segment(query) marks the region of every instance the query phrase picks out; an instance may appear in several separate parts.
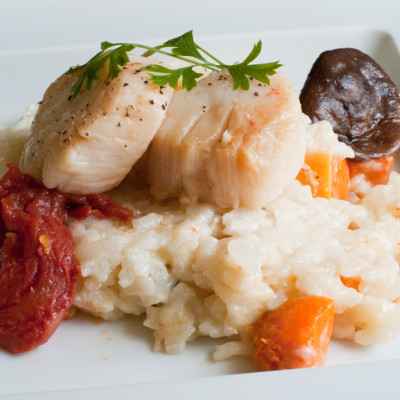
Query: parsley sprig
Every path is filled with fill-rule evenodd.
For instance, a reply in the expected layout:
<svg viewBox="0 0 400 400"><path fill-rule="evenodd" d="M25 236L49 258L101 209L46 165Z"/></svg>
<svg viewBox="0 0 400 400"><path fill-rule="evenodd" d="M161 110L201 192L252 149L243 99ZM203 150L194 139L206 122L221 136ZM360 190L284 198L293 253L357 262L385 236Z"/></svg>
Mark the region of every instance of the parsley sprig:
<svg viewBox="0 0 400 400"><path fill-rule="evenodd" d="M268 76L274 75L280 66L279 61L260 64L251 64L260 54L262 47L261 39L254 47L244 61L231 65L227 65L199 46L193 39L193 32L189 31L178 37L167 41L161 45L153 47L134 43L118 43L102 42L100 51L85 64L81 66L71 67L68 71L69 75L83 71L72 87L71 94L72 99L77 97L85 81L87 90L91 89L94 80L99 79L98 74L99 70L109 61L107 78L115 79L121 71L121 67L129 62L128 53L136 48L141 48L147 50L142 56L149 57L156 53L158 53L188 62L187 66L175 69L171 69L161 65L150 65L141 69L147 70L153 82L160 86L168 85L175 89L178 85L178 80L182 78L182 87L188 91L197 86L197 81L203 74L193 69L198 66L215 71L227 70L233 79L233 90L240 88L244 90L249 90L249 76L266 84L270 83ZM163 50L170 49L170 51Z"/></svg>

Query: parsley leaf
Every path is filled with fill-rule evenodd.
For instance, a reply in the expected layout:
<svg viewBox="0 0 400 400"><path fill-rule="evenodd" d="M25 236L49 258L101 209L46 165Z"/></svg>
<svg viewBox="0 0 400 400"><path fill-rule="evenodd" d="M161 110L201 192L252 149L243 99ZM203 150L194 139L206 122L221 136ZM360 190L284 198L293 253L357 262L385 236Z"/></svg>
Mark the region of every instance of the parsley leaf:
<svg viewBox="0 0 400 400"><path fill-rule="evenodd" d="M80 91L86 79L86 86L87 90L91 89L93 81L99 79L98 74L99 71L109 59L109 71L107 77L113 79L117 77L122 70L118 67L126 65L129 61L128 52L132 51L135 47L133 44L121 44L118 48L110 49L116 45L108 42L103 42L101 45L101 51L91 58L87 63L82 66L71 67L66 73L72 74L83 70L83 72L72 87L71 99L76 98Z"/></svg>
<svg viewBox="0 0 400 400"><path fill-rule="evenodd" d="M164 48L171 47L171 52L176 55L185 56L189 56L207 63L207 60L202 56L198 50L199 48L194 41L193 36L193 32L189 31L181 36L170 40L164 43L163 46Z"/></svg>
<svg viewBox="0 0 400 400"><path fill-rule="evenodd" d="M276 69L283 65L278 62L273 62L266 64L254 64L250 65L243 63L231 65L226 65L225 67L228 71L234 80L234 84L233 89L235 90L239 88L239 87L244 90L249 90L250 85L247 76L249 76L261 82L265 83L269 85L270 83L268 76L274 75L276 73Z"/></svg>
<svg viewBox="0 0 400 400"><path fill-rule="evenodd" d="M151 65L142 69L149 71L152 81L156 84L162 86L168 85L175 89L178 85L179 79L182 78L182 87L188 91L197 86L197 81L203 74L194 70L194 66L199 66L215 71L227 70L232 77L234 90L238 89L249 90L249 76L266 84L270 83L268 76L275 74L277 68L281 67L279 61L261 64L251 64L261 53L262 45L261 41L254 45L251 51L243 62L231 65L224 64L211 54L199 46L194 40L192 31L188 31L182 35L167 41L161 45L152 47L134 43L119 43L101 42L101 50L84 65L71 68L66 73L74 74L80 71L82 72L72 87L70 99L76 98L86 80L86 89L90 90L94 80L99 79L98 73L109 60L107 79L114 79L121 71L120 66L126 65L129 61L128 53L137 47L147 50L142 56L149 57L155 53L158 53L186 61L188 66L175 69L171 69L158 65ZM170 51L163 50L170 49Z"/></svg>
<svg viewBox="0 0 400 400"><path fill-rule="evenodd" d="M175 89L178 85L178 81L182 76L182 87L188 91L197 86L196 78L202 77L202 74L197 72L193 70L193 66L184 67L172 70L163 66L157 65L153 65L142 69L152 72L161 73L164 75L154 74L149 74L152 78L153 83L160 86L164 86L168 85Z"/></svg>
<svg viewBox="0 0 400 400"><path fill-rule="evenodd" d="M249 81L247 75L261 82L265 83L269 85L270 83L268 76L274 75L276 73L276 69L282 66L278 61L276 62L261 64L256 64L248 65L257 58L260 53L262 48L262 44L261 39L253 48L250 53L245 60L241 63L236 64L232 65L226 65L224 66L228 71L233 78L234 82L234 90L238 89L239 87L244 90L249 90Z"/></svg>

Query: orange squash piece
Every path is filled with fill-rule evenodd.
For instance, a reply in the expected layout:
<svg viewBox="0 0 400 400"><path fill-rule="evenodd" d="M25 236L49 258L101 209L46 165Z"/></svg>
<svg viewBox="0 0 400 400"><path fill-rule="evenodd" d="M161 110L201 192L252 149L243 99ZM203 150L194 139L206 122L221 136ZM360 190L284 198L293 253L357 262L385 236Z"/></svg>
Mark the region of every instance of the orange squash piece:
<svg viewBox="0 0 400 400"><path fill-rule="evenodd" d="M345 285L347 287L352 288L358 291L361 280L361 278L357 277L348 277L340 276L340 278L344 286Z"/></svg>
<svg viewBox="0 0 400 400"><path fill-rule="evenodd" d="M373 186L387 183L389 178L390 173L392 169L394 161L394 155L390 155L388 156L384 156L380 158L360 162L348 160L348 163L350 175L350 179L360 174L364 175L365 180L369 182Z"/></svg>
<svg viewBox="0 0 400 400"><path fill-rule="evenodd" d="M252 337L255 346L254 361L263 371L310 367L324 365L332 333L334 318L334 301L328 298L319 296L308 296L288 300L274 310L267 312L249 327L249 332Z"/></svg>
<svg viewBox="0 0 400 400"><path fill-rule="evenodd" d="M307 153L305 159L305 165L300 171L297 177L297 180L304 185L309 185L314 197L332 198L331 197L343 200L348 200L350 188L350 179L348 166L346 160L343 160L329 153L320 152L322 153Z"/></svg>

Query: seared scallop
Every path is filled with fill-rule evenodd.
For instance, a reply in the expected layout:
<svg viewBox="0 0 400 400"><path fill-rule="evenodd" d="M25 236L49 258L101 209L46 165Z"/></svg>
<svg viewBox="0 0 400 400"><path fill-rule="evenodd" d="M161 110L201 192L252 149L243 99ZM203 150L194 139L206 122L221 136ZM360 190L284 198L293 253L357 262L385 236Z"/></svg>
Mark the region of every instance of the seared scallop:
<svg viewBox="0 0 400 400"><path fill-rule="evenodd" d="M25 145L20 164L21 170L29 174L49 188L56 188L64 192L85 194L106 191L116 186L127 174L133 165L143 154L163 121L173 90L169 87L160 87L152 83L147 72L140 69L150 63L150 59L136 56L123 69L118 78L113 80L107 79L108 69L106 65L99 73L99 79L93 82L91 90L82 89L75 99L70 98L71 88L77 78L77 74L72 75L64 74L51 85L46 92L41 103L32 126L31 133ZM167 62L151 60L154 65Z"/></svg>
<svg viewBox="0 0 400 400"><path fill-rule="evenodd" d="M182 90L175 93L167 112L167 116L156 135L149 149L148 160L148 180L153 196L158 200L179 196L184 194L194 201L207 201L222 207L262 207L279 195L291 180L295 178L303 163L305 155L305 128L298 96L287 78L281 73L272 76L270 86L251 80L249 91L240 90L232 91L233 81L227 72L218 73L214 72L199 82L197 87L188 92Z"/></svg>

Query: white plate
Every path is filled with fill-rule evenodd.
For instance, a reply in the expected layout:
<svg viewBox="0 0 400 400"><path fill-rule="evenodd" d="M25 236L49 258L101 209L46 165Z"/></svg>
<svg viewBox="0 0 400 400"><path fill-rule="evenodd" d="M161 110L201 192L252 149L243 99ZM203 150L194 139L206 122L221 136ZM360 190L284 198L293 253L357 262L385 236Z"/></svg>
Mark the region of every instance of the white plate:
<svg viewBox="0 0 400 400"><path fill-rule="evenodd" d="M25 105L40 98L48 84L70 66L84 61L97 50L100 41L148 41L156 44L193 28L198 41L221 58L230 62L243 58L259 38L263 40L263 61L281 60L285 71L299 91L314 60L322 50L340 47L356 47L370 54L384 67L395 82L400 86L400 56L398 50L400 35L400 2L380 0L378 9L375 1L335 1L327 5L317 1L297 1L280 0L278 4L251 0L241 1L203 0L199 2L154 0L147 5L142 2L115 0L53 2L49 0L22 1L0 0L0 124L12 124L23 114ZM347 342L333 342L329 351L327 367L314 369L265 373L245 373L252 371L251 363L241 358L214 364L209 358L216 342L203 338L191 344L182 356L169 356L152 352L152 335L136 318L130 318L114 323L98 322L89 317L79 316L63 323L47 344L27 354L12 356L0 351L0 398L15 399L104 399L119 397L179 399L230 398L300 398L303 391L309 398L398 398L396 380L400 365L400 338L392 343L364 348Z"/></svg>

